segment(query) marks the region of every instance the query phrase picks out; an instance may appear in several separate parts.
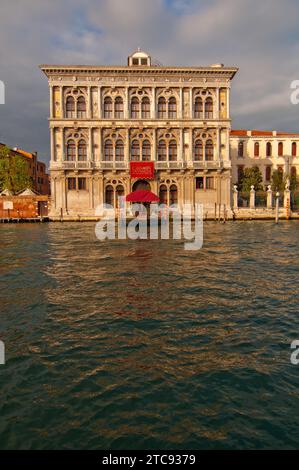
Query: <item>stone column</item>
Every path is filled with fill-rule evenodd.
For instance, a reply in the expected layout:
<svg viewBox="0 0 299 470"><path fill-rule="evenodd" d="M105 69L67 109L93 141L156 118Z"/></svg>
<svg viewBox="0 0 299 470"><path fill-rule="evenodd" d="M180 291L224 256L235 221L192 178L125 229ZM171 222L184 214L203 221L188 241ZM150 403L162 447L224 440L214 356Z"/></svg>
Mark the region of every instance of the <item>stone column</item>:
<svg viewBox="0 0 299 470"><path fill-rule="evenodd" d="M255 190L253 185L251 186L250 197L250 209L255 209Z"/></svg>
<svg viewBox="0 0 299 470"><path fill-rule="evenodd" d="M64 99L63 86L61 86L60 89L60 98L61 114L61 119L64 119Z"/></svg>
<svg viewBox="0 0 299 470"><path fill-rule="evenodd" d="M267 209L272 209L273 207L273 193L271 185L269 185L267 191Z"/></svg>
<svg viewBox="0 0 299 470"><path fill-rule="evenodd" d="M62 161L62 163L65 159L65 144L64 133L64 129L63 127L59 130L61 130L61 150L60 157L61 155L60 161Z"/></svg>
<svg viewBox="0 0 299 470"><path fill-rule="evenodd" d="M124 118L127 119L129 118L129 87L126 87L125 91L125 95L124 112Z"/></svg>
<svg viewBox="0 0 299 470"><path fill-rule="evenodd" d="M50 85L50 116L51 120L54 116L52 115L54 114L53 111L54 107L53 106L53 87L54 86Z"/></svg>
<svg viewBox="0 0 299 470"><path fill-rule="evenodd" d="M50 128L50 134L51 152L51 156L50 158L52 162L56 161L55 147L55 143L54 128Z"/></svg>
<svg viewBox="0 0 299 470"><path fill-rule="evenodd" d="M93 151L92 134L92 129L90 126L89 131L89 146L88 144L89 151L88 160L89 162L93 161Z"/></svg>
<svg viewBox="0 0 299 470"><path fill-rule="evenodd" d="M215 118L218 120L219 120L220 112L220 98L219 87L217 87L216 90L216 103L217 105Z"/></svg>
<svg viewBox="0 0 299 470"><path fill-rule="evenodd" d="M233 190L233 207L234 209L238 209L238 190L237 185L234 185Z"/></svg>
<svg viewBox="0 0 299 470"><path fill-rule="evenodd" d="M92 101L91 86L88 86L88 111L87 116L88 118L92 118Z"/></svg>
<svg viewBox="0 0 299 470"><path fill-rule="evenodd" d="M179 161L181 164L181 166L184 159L183 157L184 147L184 135L183 128L181 128L180 131L180 135L179 150L180 148L179 155Z"/></svg>
<svg viewBox="0 0 299 470"><path fill-rule="evenodd" d="M101 90L102 92L100 85L98 88L98 116L100 120L102 117L102 98L101 93L102 95Z"/></svg>
<svg viewBox="0 0 299 470"><path fill-rule="evenodd" d="M180 111L179 116L180 119L183 119L183 89L181 86L179 92L180 100L179 107Z"/></svg>
<svg viewBox="0 0 299 470"><path fill-rule="evenodd" d="M156 134L156 130L157 129L153 128L153 138L152 155L152 160L155 161L156 161L157 157L157 143Z"/></svg>
<svg viewBox="0 0 299 470"><path fill-rule="evenodd" d="M189 109L190 119L192 119L193 115L193 90L191 86L189 93L189 102L190 100L189 106L190 104Z"/></svg>
<svg viewBox="0 0 299 470"><path fill-rule="evenodd" d="M125 153L125 161L128 167L129 164L130 156L130 129L127 129L126 132L126 136Z"/></svg>
<svg viewBox="0 0 299 470"><path fill-rule="evenodd" d="M156 115L156 88L154 87L152 87L152 95L151 112L151 119L155 119Z"/></svg>

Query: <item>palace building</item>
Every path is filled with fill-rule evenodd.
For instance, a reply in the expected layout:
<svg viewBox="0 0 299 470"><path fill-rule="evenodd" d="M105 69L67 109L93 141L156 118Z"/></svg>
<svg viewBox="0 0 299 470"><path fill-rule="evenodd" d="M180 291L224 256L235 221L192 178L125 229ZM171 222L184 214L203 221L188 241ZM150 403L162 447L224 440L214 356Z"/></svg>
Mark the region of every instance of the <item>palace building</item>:
<svg viewBox="0 0 299 470"><path fill-rule="evenodd" d="M106 203L117 206L119 197L139 189L148 189L159 196L161 203L169 204L203 203L206 211L214 212L215 204L221 204L229 210L231 206L232 169L230 155L230 84L238 69L217 64L206 67L169 67L158 64L145 52L139 50L129 56L127 66L76 66L44 65L40 67L48 78L50 91L51 175L51 218L80 218L95 219L97 206Z"/></svg>

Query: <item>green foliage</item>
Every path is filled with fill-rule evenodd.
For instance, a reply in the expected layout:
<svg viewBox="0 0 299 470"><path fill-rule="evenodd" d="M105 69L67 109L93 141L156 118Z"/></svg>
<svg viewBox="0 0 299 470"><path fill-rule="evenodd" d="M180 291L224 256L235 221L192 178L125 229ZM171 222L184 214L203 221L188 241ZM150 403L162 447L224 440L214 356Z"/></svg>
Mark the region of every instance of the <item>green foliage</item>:
<svg viewBox="0 0 299 470"><path fill-rule="evenodd" d="M0 187L1 191L5 189L10 191L15 194L27 188L33 188L32 180L29 174L28 168L28 164L22 156L18 155L14 155L8 147L2 147L0 150Z"/></svg>
<svg viewBox="0 0 299 470"><path fill-rule="evenodd" d="M272 174L271 187L272 185L272 191L276 192L280 192L282 193L284 191L286 182L286 179L281 171L275 170L274 170Z"/></svg>
<svg viewBox="0 0 299 470"><path fill-rule="evenodd" d="M263 180L262 175L258 167L253 167L251 168L246 168L243 173L240 183L240 190L243 192L248 192L251 190L251 186L253 185L255 190L260 192L263 188L262 184Z"/></svg>

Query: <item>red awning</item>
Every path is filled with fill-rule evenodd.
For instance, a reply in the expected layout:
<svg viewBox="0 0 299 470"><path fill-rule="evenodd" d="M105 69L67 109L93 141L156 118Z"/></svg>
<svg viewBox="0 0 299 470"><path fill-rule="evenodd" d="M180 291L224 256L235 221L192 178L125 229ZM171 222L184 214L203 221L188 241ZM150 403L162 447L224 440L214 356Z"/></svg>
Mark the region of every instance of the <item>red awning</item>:
<svg viewBox="0 0 299 470"><path fill-rule="evenodd" d="M159 201L159 197L155 195L155 194L148 190L138 190L136 191L128 194L125 199L129 202L140 202L138 203L147 202L157 202Z"/></svg>

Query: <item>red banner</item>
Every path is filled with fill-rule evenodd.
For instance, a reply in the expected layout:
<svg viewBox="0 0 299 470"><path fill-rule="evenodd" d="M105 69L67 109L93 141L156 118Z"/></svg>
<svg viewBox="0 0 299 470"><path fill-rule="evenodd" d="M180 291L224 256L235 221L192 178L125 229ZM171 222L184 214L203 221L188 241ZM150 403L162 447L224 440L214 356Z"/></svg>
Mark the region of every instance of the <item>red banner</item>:
<svg viewBox="0 0 299 470"><path fill-rule="evenodd" d="M130 174L131 178L154 179L154 162L130 162Z"/></svg>

